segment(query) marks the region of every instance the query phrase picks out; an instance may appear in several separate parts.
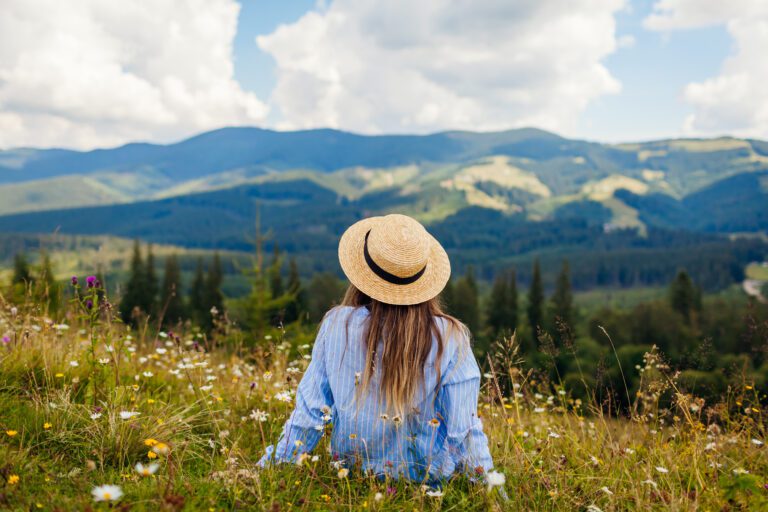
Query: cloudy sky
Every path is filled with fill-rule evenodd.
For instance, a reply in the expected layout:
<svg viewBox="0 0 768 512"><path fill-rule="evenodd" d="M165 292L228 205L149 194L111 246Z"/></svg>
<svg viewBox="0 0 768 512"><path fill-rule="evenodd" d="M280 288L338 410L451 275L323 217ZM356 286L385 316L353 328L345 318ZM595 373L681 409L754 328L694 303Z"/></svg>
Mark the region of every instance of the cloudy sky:
<svg viewBox="0 0 768 512"><path fill-rule="evenodd" d="M329 127L365 133L426 133L451 129L487 131L533 125L572 137L614 142L668 137L733 135L768 139L768 0L357 0L119 0L2 0L0 16L0 147L106 147L133 141L168 142L220 126L251 125L284 130Z"/></svg>

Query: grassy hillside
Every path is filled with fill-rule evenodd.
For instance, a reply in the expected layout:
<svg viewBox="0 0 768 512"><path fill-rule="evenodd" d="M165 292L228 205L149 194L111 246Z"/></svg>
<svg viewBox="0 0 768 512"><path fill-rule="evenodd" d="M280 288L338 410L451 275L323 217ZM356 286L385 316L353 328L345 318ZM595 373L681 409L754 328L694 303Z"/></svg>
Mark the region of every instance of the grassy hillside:
<svg viewBox="0 0 768 512"><path fill-rule="evenodd" d="M504 476L503 492L478 473L475 484L462 476L443 483L441 489L364 475L354 467L345 475L327 452L332 423L322 425L324 434L314 456L299 463L260 469L254 465L269 444L274 443L296 400L295 389L311 353L312 329L277 332L262 340L249 340L234 330L214 341L189 330L170 334L147 331L131 332L109 320L108 313L92 315L72 313L55 325L36 315L37 304L16 305L0 303L0 395L0 506L5 510L166 510L411 510L764 510L768 503L764 487L768 461L762 392L749 381L743 382L719 403L708 403L683 391L674 374L653 350L645 356L643 366L625 368L627 374L639 374L640 388L632 399L631 417L616 417L603 413L602 403L573 398L572 390L520 370L509 344L499 348L494 369L484 376L478 412L487 433L496 471ZM103 485L112 485L107 502L95 502L92 493Z"/></svg>

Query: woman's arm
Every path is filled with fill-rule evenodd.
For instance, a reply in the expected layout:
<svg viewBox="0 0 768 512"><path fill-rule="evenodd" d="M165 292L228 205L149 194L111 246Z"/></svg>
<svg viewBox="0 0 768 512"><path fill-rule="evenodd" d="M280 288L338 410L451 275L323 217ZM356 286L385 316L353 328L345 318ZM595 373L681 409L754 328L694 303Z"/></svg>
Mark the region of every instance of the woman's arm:
<svg viewBox="0 0 768 512"><path fill-rule="evenodd" d="M446 440L450 456L456 469L460 468L474 476L481 476L493 468L493 462L489 451L487 438L483 431L482 423L477 414L480 379L479 367L468 343L464 342L451 361L452 366L448 368L439 395L438 406L443 416L446 427Z"/></svg>
<svg viewBox="0 0 768 512"><path fill-rule="evenodd" d="M297 389L295 407L289 419L284 426L280 439L275 448L271 446L267 447L266 452L258 464L263 467L269 462L280 462L295 461L300 454L312 451L316 446L322 436L324 421L324 408L333 406L333 398L327 377L325 363L325 347L329 321L328 317L323 323L316 338L312 353L312 358Z"/></svg>

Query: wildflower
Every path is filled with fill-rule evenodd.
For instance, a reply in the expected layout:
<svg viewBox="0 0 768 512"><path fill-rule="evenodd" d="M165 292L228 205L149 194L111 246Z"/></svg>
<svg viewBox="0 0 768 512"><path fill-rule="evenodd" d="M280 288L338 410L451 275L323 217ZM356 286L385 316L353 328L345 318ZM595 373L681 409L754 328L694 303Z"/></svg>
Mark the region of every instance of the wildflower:
<svg viewBox="0 0 768 512"><path fill-rule="evenodd" d="M549 432L549 435L547 435L551 438L556 438L554 439L560 438L560 435L555 432Z"/></svg>
<svg viewBox="0 0 768 512"><path fill-rule="evenodd" d="M749 471L742 468L736 468L732 470L735 475L749 474Z"/></svg>
<svg viewBox="0 0 768 512"><path fill-rule="evenodd" d="M266 422L268 419L268 413L264 411L258 410L252 410L251 415L250 413L250 418L258 422Z"/></svg>
<svg viewBox="0 0 768 512"><path fill-rule="evenodd" d="M318 455L314 455L311 457L311 461L313 462L317 462L319 461L319 457Z"/></svg>
<svg viewBox="0 0 768 512"><path fill-rule="evenodd" d="M10 312L11 316L16 316L18 314L18 310L17 307L13 306L15 307L11 307Z"/></svg>
<svg viewBox="0 0 768 512"><path fill-rule="evenodd" d="M120 411L119 415L121 419L125 420L129 420L141 414L140 413L135 411Z"/></svg>
<svg viewBox="0 0 768 512"><path fill-rule="evenodd" d="M655 469L660 473L665 474L669 473L669 470L666 468L662 466L656 466Z"/></svg>
<svg viewBox="0 0 768 512"><path fill-rule="evenodd" d="M438 490L430 490L425 492L426 495L432 497L441 497L443 496L443 492Z"/></svg>
<svg viewBox="0 0 768 512"><path fill-rule="evenodd" d="M299 466L303 465L309 458L309 455L306 453L301 453L297 458L295 462L296 465Z"/></svg>
<svg viewBox="0 0 768 512"><path fill-rule="evenodd" d="M377 492L374 497L374 500L378 502L383 500L384 496L381 492Z"/></svg>
<svg viewBox="0 0 768 512"><path fill-rule="evenodd" d="M120 499L123 495L123 491L119 486L111 485L101 485L93 488L91 492L94 500L98 502L105 501L116 501Z"/></svg>
<svg viewBox="0 0 768 512"><path fill-rule="evenodd" d="M92 413L90 416L91 419L94 420L99 419L102 415L101 413L97 412L96 413Z"/></svg>
<svg viewBox="0 0 768 512"><path fill-rule="evenodd" d="M658 485L653 481L649 479L642 482L644 484L650 485L655 488L658 488Z"/></svg>
<svg viewBox="0 0 768 512"><path fill-rule="evenodd" d="M491 471L486 474L486 482L488 486L488 491L491 491L495 487L503 486L506 480L505 474L495 471Z"/></svg>
<svg viewBox="0 0 768 512"><path fill-rule="evenodd" d="M89 288L93 288L96 285L97 279L95 276L91 275L86 278L87 287Z"/></svg>
<svg viewBox="0 0 768 512"><path fill-rule="evenodd" d="M104 364L105 365L110 363L111 361L111 359L107 358L102 358L98 359L98 361L100 364Z"/></svg>
<svg viewBox="0 0 768 512"><path fill-rule="evenodd" d="M291 402L292 398L289 392L288 391L285 391L278 393L275 395L275 399L282 402L289 403Z"/></svg>
<svg viewBox="0 0 768 512"><path fill-rule="evenodd" d="M149 452L148 450L147 457L150 459L155 459L158 457L157 453L151 450Z"/></svg>
<svg viewBox="0 0 768 512"><path fill-rule="evenodd" d="M56 373L55 376L57 378L63 378L64 376L64 374L60 372L58 373Z"/></svg>
<svg viewBox="0 0 768 512"><path fill-rule="evenodd" d="M272 372L268 371L265 371L262 377L264 381L270 381L273 375Z"/></svg>
<svg viewBox="0 0 768 512"><path fill-rule="evenodd" d="M15 430L6 430L6 434L7 436L12 437L16 436L18 432Z"/></svg>
<svg viewBox="0 0 768 512"><path fill-rule="evenodd" d="M145 465L140 462L135 465L135 469L138 474L142 476L149 476L155 474L160 467L159 463L152 463Z"/></svg>
<svg viewBox="0 0 768 512"><path fill-rule="evenodd" d="M146 378L150 378L154 376L154 374L150 371L144 371L142 375Z"/></svg>
<svg viewBox="0 0 768 512"><path fill-rule="evenodd" d="M150 446L150 447L155 445L158 444L158 441L152 438L148 438L144 440L145 447L146 446Z"/></svg>
<svg viewBox="0 0 768 512"><path fill-rule="evenodd" d="M2 339L3 344L9 344L10 342L11 341L9 336L3 336Z"/></svg>
<svg viewBox="0 0 768 512"><path fill-rule="evenodd" d="M587 512L603 512L602 509L601 509L595 505L591 504L586 508Z"/></svg>
<svg viewBox="0 0 768 512"><path fill-rule="evenodd" d="M71 282L72 286L77 286L78 284L78 277L76 276L72 276L71 278Z"/></svg>
<svg viewBox="0 0 768 512"><path fill-rule="evenodd" d="M10 476L9 474L7 481L9 485L14 485L16 484L20 481L20 477L19 476L15 474L11 474Z"/></svg>
<svg viewBox="0 0 768 512"><path fill-rule="evenodd" d="M337 474L338 478L342 479L347 477L349 473L349 469L345 468L340 468Z"/></svg>
<svg viewBox="0 0 768 512"><path fill-rule="evenodd" d="M93 308L93 302L91 299L87 299L85 305L88 310L89 310Z"/></svg>
<svg viewBox="0 0 768 512"><path fill-rule="evenodd" d="M754 437L751 441L751 443L757 446L762 446L764 443L762 441L755 438Z"/></svg>
<svg viewBox="0 0 768 512"><path fill-rule="evenodd" d="M320 494L320 499L321 499L327 503L328 503L331 501L331 497L329 495L325 494L321 495Z"/></svg>
<svg viewBox="0 0 768 512"><path fill-rule="evenodd" d="M152 451L157 454L159 454L166 455L169 451L170 449L168 445L164 443L160 442L159 442L154 446L152 447Z"/></svg>
<svg viewBox="0 0 768 512"><path fill-rule="evenodd" d="M79 362L75 360L73 360L69 362L69 365L72 367L77 367L79 366Z"/></svg>
<svg viewBox="0 0 768 512"><path fill-rule="evenodd" d="M51 423L47 422L45 422L43 426L44 429L47 430L51 428L52 428L53 425Z"/></svg>
<svg viewBox="0 0 768 512"><path fill-rule="evenodd" d="M612 495L614 494L607 486L603 486L600 490L606 494L608 495Z"/></svg>
<svg viewBox="0 0 768 512"><path fill-rule="evenodd" d="M433 428L438 428L440 424L439 420L435 418L432 418L429 422L429 426Z"/></svg>
<svg viewBox="0 0 768 512"><path fill-rule="evenodd" d="M397 415L392 418L393 423L394 423L397 425L401 424L402 422L401 416Z"/></svg>

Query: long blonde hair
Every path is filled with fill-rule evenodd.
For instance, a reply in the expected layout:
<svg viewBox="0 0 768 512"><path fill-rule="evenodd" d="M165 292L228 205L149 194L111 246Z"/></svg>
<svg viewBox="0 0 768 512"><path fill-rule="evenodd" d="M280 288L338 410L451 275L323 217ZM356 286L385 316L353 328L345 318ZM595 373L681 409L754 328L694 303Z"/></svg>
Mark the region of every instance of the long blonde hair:
<svg viewBox="0 0 768 512"><path fill-rule="evenodd" d="M442 378L440 362L445 349L444 335L450 336L451 331L457 331L462 335L459 339L468 339L466 327L457 319L443 312L438 297L419 304L405 306L388 304L372 299L354 286L350 285L342 302L342 306L367 307L370 313L364 337L366 352L366 363L361 382L357 387L358 406L360 402L359 397L367 391L374 373L379 370L381 376L380 389L381 404L387 411L404 419L409 413L417 392L424 384L424 367L432 347L433 337L437 343L435 361L438 390ZM376 367L378 345L380 341L384 341L379 368ZM447 331L442 333L437 322L438 317L445 319L448 327Z"/></svg>

